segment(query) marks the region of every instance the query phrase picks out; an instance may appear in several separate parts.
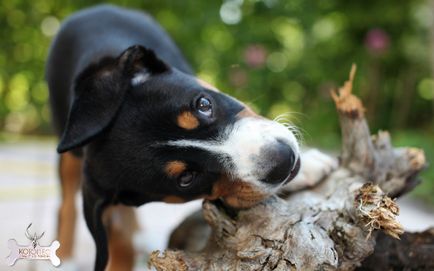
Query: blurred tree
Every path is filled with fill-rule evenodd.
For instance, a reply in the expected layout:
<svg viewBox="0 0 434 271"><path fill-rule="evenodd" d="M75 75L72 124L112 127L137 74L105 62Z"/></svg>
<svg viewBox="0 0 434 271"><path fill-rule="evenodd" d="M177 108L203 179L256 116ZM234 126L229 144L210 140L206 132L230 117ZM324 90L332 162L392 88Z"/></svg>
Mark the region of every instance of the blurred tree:
<svg viewBox="0 0 434 271"><path fill-rule="evenodd" d="M287 112L298 112L287 117L305 130L304 137L308 144L336 149L339 135L336 115L328 93L346 78L352 62L359 64L355 90L359 90L365 102L371 127L401 131L398 137L399 142L426 148L429 158L434 159L434 80L432 76L433 38L433 0L384 1L290 0L233 0L217 1L121 0L109 2L123 6L145 10L154 16L167 30L179 45L196 70L198 75L221 89L250 104L261 113L272 118ZM44 80L44 65L50 42L63 19L75 11L96 4L101 1L9 0L0 2L0 125L4 131L15 133L50 133L47 85ZM425 174L429 179L434 180L434 169Z"/></svg>

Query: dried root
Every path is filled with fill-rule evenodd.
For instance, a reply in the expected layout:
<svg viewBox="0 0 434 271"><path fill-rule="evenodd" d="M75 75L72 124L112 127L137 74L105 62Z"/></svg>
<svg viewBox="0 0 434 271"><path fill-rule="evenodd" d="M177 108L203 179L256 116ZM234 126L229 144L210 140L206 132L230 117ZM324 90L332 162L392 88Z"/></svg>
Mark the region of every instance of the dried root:
<svg viewBox="0 0 434 271"><path fill-rule="evenodd" d="M402 225L395 219L399 214L399 208L395 201L394 201L383 193L380 187L371 183L366 183L359 189L355 199L356 208L361 219L364 222L368 232L367 238L369 238L374 230L382 230L387 234L399 240L399 235L403 234L404 231Z"/></svg>

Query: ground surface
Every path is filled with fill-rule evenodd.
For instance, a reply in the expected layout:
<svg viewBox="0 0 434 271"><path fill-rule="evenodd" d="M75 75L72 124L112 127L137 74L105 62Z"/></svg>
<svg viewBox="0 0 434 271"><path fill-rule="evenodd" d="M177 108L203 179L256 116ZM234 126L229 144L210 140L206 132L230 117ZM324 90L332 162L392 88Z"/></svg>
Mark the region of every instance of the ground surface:
<svg viewBox="0 0 434 271"><path fill-rule="evenodd" d="M33 223L31 231L46 232L40 243L47 246L55 238L56 216L57 207L59 203L57 175L56 166L57 156L55 152L55 143L50 141L19 141L0 144L0 258L5 259L9 253L6 240L13 238L23 245L29 243L24 234L26 228L29 223ZM137 247L144 252L156 249L164 249L170 232L184 217L200 207L200 202L196 201L182 205L171 205L160 203L154 203L146 205L138 209L142 230L136 239ZM400 200L401 214L399 218L407 231L419 231L434 225L434 210L411 198L407 197ZM93 243L80 213L80 219L76 236L77 245L75 251L75 257L80 270L91 270L94 252ZM47 262L32 262L21 260L12 267L7 266L5 260L0 260L0 271L7 270L23 271L32 270L63 270L62 265L58 268L54 268ZM136 270L145 270L146 259L143 255L137 261ZM81 200L78 196L78 206Z"/></svg>

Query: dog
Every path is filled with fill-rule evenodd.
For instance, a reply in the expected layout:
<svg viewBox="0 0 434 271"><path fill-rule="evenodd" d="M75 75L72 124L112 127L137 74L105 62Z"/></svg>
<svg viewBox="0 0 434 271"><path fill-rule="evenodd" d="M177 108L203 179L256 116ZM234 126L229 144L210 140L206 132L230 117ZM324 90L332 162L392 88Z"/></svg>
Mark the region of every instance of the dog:
<svg viewBox="0 0 434 271"><path fill-rule="evenodd" d="M299 144L294 134L285 126L256 114L248 106L196 77L192 69L169 36L147 13L106 5L86 9L70 16L62 25L51 46L46 68L53 124L59 139L57 150L60 154L59 166L62 194L62 201L59 213L58 237L62 247L61 256L64 260L71 256L75 219L74 198L81 184L85 220L95 242L96 252L94 271L104 270L110 261L111 270L132 269L131 239L121 237L127 230L135 227L133 208L154 201L179 203L201 198L213 200L219 199L232 208L247 208L274 194L284 185L295 177L300 168L300 155ZM122 252L129 260L116 259ZM115 209L121 221L112 218ZM118 232L113 226L119 223Z"/></svg>

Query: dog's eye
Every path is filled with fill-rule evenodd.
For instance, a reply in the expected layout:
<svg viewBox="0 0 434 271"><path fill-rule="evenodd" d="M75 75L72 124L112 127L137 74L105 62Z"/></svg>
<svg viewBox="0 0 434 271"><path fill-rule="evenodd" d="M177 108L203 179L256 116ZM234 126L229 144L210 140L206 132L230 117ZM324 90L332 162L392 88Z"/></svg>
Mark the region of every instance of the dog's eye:
<svg viewBox="0 0 434 271"><path fill-rule="evenodd" d="M192 185L193 182L195 177L195 172L189 171L184 171L178 178L178 186L181 188L186 188Z"/></svg>
<svg viewBox="0 0 434 271"><path fill-rule="evenodd" d="M209 117L212 115L212 104L210 100L206 98L202 97L198 99L196 106L197 109L201 114L206 116Z"/></svg>

